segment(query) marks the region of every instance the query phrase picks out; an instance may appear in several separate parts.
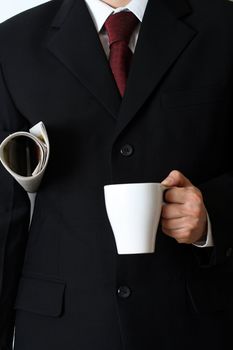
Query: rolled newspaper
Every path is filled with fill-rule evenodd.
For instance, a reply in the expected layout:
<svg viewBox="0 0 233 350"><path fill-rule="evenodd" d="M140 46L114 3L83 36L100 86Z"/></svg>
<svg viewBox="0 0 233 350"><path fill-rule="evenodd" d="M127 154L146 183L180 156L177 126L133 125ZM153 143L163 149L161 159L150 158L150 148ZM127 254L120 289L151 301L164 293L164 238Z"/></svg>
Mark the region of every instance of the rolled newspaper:
<svg viewBox="0 0 233 350"><path fill-rule="evenodd" d="M0 160L5 168L13 177L27 192L32 193L37 192L39 187L48 163L50 151L50 148L48 136L45 126L43 122L39 122L28 131L30 132L21 131L10 134L0 145Z"/></svg>

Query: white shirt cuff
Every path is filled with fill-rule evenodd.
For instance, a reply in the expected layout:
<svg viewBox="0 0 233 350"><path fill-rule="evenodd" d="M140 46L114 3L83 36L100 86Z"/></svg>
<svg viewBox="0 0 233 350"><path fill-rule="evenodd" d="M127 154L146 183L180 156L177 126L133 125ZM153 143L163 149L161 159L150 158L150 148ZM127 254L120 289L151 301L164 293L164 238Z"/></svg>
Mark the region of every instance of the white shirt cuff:
<svg viewBox="0 0 233 350"><path fill-rule="evenodd" d="M215 246L214 245L213 236L212 234L211 223L207 212L207 237L205 241L200 241L194 244L193 245L200 248L211 247Z"/></svg>

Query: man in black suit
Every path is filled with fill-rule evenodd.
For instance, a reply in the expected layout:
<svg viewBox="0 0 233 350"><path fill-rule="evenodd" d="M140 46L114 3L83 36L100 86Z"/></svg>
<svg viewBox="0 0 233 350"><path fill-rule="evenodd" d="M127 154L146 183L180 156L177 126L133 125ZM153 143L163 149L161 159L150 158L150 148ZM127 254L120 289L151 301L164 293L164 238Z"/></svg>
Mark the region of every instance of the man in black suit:
<svg viewBox="0 0 233 350"><path fill-rule="evenodd" d="M15 350L86 350L197 349L225 350L233 332L233 240L231 216L233 204L232 188L233 44L233 4L226 0L170 0L144 1L54 0L10 19L0 26L0 141L14 131L28 129L42 119L45 124L50 138L51 154L49 165L37 196L33 218L28 231L30 206L27 195L1 167L0 176L0 350L10 350L15 326ZM162 182L168 186L154 254L118 255L112 231L105 210L103 186L112 183ZM127 41L123 35L123 27L127 29Z"/></svg>

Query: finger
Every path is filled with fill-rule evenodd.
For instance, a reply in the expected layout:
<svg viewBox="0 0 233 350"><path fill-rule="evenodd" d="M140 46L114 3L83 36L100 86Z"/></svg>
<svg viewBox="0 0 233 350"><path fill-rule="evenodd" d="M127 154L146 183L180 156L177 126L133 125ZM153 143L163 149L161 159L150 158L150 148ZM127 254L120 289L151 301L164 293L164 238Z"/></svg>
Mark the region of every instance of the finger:
<svg viewBox="0 0 233 350"><path fill-rule="evenodd" d="M186 228L182 228L175 230L176 231L172 230L164 229L163 232L168 236L174 239L179 243L183 243L190 244L193 242L191 236L187 234L187 232Z"/></svg>
<svg viewBox="0 0 233 350"><path fill-rule="evenodd" d="M166 203L170 203L183 204L186 202L187 198L187 192L184 188L174 187L173 188L166 190L164 194L164 200Z"/></svg>
<svg viewBox="0 0 233 350"><path fill-rule="evenodd" d="M164 200L166 203L170 203L185 204L188 206L193 207L201 206L205 203L203 203L203 198L201 193L197 188L193 186L188 186L190 187L182 187L184 188L174 187L169 189L165 191L164 196Z"/></svg>
<svg viewBox="0 0 233 350"><path fill-rule="evenodd" d="M186 215L185 209L184 208L182 204L176 204L170 203L172 204L167 204L163 205L162 210L161 217L165 219L173 219L182 217Z"/></svg>
<svg viewBox="0 0 233 350"><path fill-rule="evenodd" d="M183 187L192 186L192 184L189 179L184 176L181 172L177 170L172 170L174 171L171 171L167 178L166 178L162 181L162 185L167 186L172 186Z"/></svg>
<svg viewBox="0 0 233 350"><path fill-rule="evenodd" d="M162 229L177 232L175 231L179 231L179 233L181 229L185 229L187 230L191 228L190 221L191 221L189 218L185 217L180 217L182 218L168 219L162 219L161 223L162 227Z"/></svg>
<svg viewBox="0 0 233 350"><path fill-rule="evenodd" d="M184 237L184 233L187 231L186 228L182 227L175 229L177 230L171 229L167 229L162 227L163 232L167 235L175 239L180 239L178 238Z"/></svg>

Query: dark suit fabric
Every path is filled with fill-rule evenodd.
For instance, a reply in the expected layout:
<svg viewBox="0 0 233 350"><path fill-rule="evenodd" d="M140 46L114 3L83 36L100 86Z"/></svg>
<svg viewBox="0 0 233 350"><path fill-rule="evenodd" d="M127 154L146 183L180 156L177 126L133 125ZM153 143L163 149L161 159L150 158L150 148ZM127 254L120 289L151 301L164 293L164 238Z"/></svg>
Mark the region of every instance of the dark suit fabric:
<svg viewBox="0 0 233 350"><path fill-rule="evenodd" d="M34 213L29 232L29 202L26 194L1 167L0 176L0 350L10 350L15 323L15 350L138 350L147 349L170 350L198 349L225 350L233 332L233 233L232 229L233 187L232 163L233 77L233 4L225 0L149 0L132 63L125 96L121 99L95 28L84 1L54 0L12 18L0 26L0 136L1 140L14 131L27 129L42 120L47 128L51 145L51 156L47 170L37 196ZM105 210L103 186L112 183L161 182L173 168L180 170L202 191L211 222L215 247L204 249L179 243L158 231L155 254L117 255L115 241ZM133 146L132 156L122 156L121 149L126 144ZM128 286L124 293L117 293L120 286Z"/></svg>

